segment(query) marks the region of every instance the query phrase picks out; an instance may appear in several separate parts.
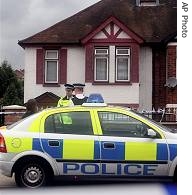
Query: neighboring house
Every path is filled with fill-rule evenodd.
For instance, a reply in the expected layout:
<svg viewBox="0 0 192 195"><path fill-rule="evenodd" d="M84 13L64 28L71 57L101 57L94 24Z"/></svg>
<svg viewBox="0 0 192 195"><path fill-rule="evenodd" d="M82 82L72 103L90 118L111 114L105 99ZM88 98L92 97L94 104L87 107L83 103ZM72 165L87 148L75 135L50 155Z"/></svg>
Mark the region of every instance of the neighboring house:
<svg viewBox="0 0 192 195"><path fill-rule="evenodd" d="M59 102L60 97L50 92L46 92L40 95L41 96L35 97L35 98L37 102L38 108L39 110L52 107L56 107L57 105L58 100Z"/></svg>
<svg viewBox="0 0 192 195"><path fill-rule="evenodd" d="M103 0L82 11L52 26L45 30L18 42L19 45L25 49L25 74L24 101L41 95L48 91L53 93L58 96L64 95L64 83L68 83L81 82L86 84L85 92L87 95L94 92L101 93L107 103L121 105L148 110L162 108L167 104L171 104L176 103L177 99L176 95L177 91L176 87L168 88L166 84L169 77L176 78L176 58L177 36L177 0Z"/></svg>

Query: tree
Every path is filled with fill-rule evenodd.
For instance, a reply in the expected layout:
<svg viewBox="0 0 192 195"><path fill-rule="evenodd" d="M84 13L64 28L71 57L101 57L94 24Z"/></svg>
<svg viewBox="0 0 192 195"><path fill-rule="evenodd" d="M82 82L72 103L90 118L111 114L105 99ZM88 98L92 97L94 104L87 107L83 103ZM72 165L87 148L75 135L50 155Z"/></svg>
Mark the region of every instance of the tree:
<svg viewBox="0 0 192 195"><path fill-rule="evenodd" d="M7 61L3 61L0 67L0 104L4 105L8 105L13 104L22 105L23 103L23 82L19 81L16 76L11 66Z"/></svg>

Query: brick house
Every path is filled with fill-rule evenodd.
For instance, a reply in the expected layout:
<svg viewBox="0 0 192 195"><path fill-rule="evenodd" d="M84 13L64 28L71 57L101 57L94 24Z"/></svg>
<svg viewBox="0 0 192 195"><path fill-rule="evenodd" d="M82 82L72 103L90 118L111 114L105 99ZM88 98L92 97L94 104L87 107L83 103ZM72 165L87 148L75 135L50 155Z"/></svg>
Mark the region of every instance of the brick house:
<svg viewBox="0 0 192 195"><path fill-rule="evenodd" d="M102 0L97 3L62 21L30 37L18 42L21 47L25 49L25 58L24 101L45 94L49 91L57 96L62 96L64 92L64 83L68 83L81 82L86 84L85 92L87 95L94 92L100 92L103 96L106 102L111 104L129 106L129 107L150 110L153 108L164 108L167 103L172 104L177 102L177 91L176 87L170 88L166 86L167 80L171 77L176 77L176 58L177 36L177 0Z"/></svg>

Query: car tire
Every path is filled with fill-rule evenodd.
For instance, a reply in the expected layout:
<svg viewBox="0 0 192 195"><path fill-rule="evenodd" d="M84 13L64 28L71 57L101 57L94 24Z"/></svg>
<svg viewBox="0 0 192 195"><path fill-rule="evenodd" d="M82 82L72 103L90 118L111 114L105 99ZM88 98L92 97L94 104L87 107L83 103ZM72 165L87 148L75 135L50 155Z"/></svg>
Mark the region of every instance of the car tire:
<svg viewBox="0 0 192 195"><path fill-rule="evenodd" d="M43 163L37 162L29 162L24 164L23 164L19 166L17 170L15 172L15 181L17 185L17 186L22 187L35 188L39 187L44 186L48 183L49 177L49 171L44 168L42 164Z"/></svg>

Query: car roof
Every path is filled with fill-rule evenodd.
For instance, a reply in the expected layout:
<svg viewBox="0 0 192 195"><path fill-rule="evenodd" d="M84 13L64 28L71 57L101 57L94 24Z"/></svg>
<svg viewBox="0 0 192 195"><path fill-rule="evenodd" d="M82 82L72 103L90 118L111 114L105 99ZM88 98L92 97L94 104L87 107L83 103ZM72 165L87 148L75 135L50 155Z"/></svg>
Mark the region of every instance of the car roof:
<svg viewBox="0 0 192 195"><path fill-rule="evenodd" d="M42 112L46 112L59 111L63 110L68 111L66 110L70 111L81 110L79 111L84 110L92 110L96 109L94 110L98 109L103 110L108 109L115 110L113 109L122 110L130 111L131 109L127 107L119 106L108 105L106 106L93 106L91 103L90 106L76 105L77 106L67 107L57 107L49 108L42 110Z"/></svg>

